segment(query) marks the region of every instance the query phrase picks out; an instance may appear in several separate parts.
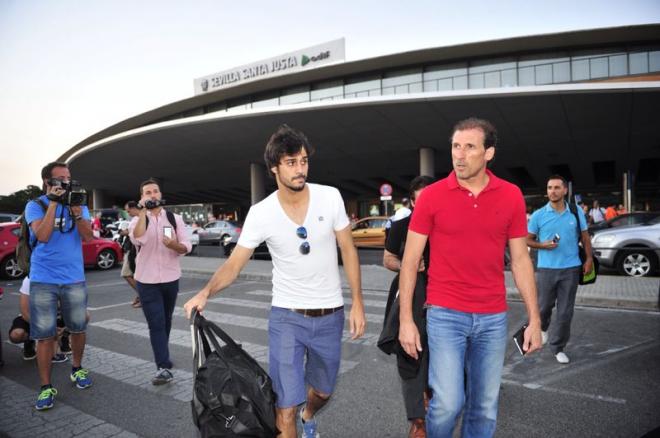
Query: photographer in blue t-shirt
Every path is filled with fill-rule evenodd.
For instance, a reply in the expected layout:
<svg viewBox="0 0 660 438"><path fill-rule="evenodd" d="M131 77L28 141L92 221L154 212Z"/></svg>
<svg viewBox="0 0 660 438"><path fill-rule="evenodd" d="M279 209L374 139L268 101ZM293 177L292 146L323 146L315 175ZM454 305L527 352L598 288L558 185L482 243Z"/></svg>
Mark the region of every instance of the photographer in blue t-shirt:
<svg viewBox="0 0 660 438"><path fill-rule="evenodd" d="M89 212L86 206L86 194L75 181L71 180L70 172L66 163L52 162L43 168L41 174L45 194L26 204L25 219L29 225L32 250L30 262L31 293L30 298L31 338L37 341L37 359L41 387L35 408L41 410L52 408L57 390L51 386L51 361L54 351L58 302L66 325L69 330L73 356L70 379L80 389L88 388L92 384L87 371L81 365L85 342L87 296L82 249L82 240L88 241L93 238Z"/></svg>

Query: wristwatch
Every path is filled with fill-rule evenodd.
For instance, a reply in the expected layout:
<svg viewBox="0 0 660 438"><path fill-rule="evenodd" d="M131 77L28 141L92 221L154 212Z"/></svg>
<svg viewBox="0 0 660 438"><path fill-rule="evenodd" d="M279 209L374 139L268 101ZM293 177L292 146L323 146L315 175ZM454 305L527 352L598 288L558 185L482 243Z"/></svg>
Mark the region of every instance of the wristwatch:
<svg viewBox="0 0 660 438"><path fill-rule="evenodd" d="M82 216L80 215L76 216L74 216L74 220L77 221L81 220L82 218Z"/></svg>

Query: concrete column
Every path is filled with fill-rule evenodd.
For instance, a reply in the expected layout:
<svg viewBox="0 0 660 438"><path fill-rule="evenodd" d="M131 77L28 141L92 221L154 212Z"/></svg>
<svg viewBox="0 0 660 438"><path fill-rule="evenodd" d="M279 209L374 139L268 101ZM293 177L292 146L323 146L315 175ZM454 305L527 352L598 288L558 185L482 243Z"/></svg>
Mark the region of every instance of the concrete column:
<svg viewBox="0 0 660 438"><path fill-rule="evenodd" d="M264 165L256 163L250 163L250 174L251 196L251 204L253 205L265 198L265 177L266 177Z"/></svg>
<svg viewBox="0 0 660 438"><path fill-rule="evenodd" d="M104 208L105 198L104 193L102 190L98 189L93 189L92 192L92 204L91 209L96 210L98 210Z"/></svg>
<svg viewBox="0 0 660 438"><path fill-rule="evenodd" d="M429 176L433 178L435 177L435 162L434 157L435 153L434 149L430 148L420 148L419 152L420 166L420 170L419 174Z"/></svg>

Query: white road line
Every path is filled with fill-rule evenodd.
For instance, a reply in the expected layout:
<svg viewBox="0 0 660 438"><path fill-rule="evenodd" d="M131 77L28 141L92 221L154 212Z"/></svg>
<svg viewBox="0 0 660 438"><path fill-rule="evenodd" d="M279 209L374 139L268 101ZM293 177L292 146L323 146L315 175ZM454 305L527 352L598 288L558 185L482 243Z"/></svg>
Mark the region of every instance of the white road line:
<svg viewBox="0 0 660 438"><path fill-rule="evenodd" d="M562 395L567 395L573 397L587 398L592 400L618 404L625 404L628 402L624 399L594 394L568 390L559 389L533 383L523 383L506 379L502 379L502 383L514 386L523 387L532 390L540 390L546 392L554 393Z"/></svg>
<svg viewBox="0 0 660 438"><path fill-rule="evenodd" d="M64 394L60 392L60 398L56 397L56 414L37 413L33 407L37 396L36 390L30 389L7 378L0 376L0 405L4 410L0 418L0 430L10 436L38 436L42 435L103 437L126 438L137 438L137 435L120 427L67 405L63 400ZM49 427L54 423L58 423L55 430Z"/></svg>
<svg viewBox="0 0 660 438"><path fill-rule="evenodd" d="M103 310L113 308L129 305L132 305L133 301L128 302L118 303L115 304L103 306L95 307L88 307L88 310L93 311ZM179 291L178 296L187 295L198 292L198 290L190 290L188 291L180 292Z"/></svg>
<svg viewBox="0 0 660 438"><path fill-rule="evenodd" d="M223 313L204 310L203 315L208 319L219 324L226 324L261 330L268 330L268 319L264 318ZM349 331L343 330L342 342L347 342L353 344L375 346L379 337L379 333L366 333L360 338L353 340ZM176 308L173 315L186 317L182 308ZM225 301L213 301L222 303ZM251 300L247 303L253 303ZM226 299L233 300L231 298Z"/></svg>

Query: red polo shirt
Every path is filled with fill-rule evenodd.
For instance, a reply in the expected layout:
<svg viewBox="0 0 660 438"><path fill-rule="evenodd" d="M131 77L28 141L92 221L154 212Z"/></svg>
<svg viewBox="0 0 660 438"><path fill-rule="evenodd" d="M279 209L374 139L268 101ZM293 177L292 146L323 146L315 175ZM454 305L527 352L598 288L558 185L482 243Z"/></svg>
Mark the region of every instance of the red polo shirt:
<svg viewBox="0 0 660 438"><path fill-rule="evenodd" d="M455 173L425 188L415 206L409 229L429 237L430 253L429 281L427 288L427 303L469 313L498 313L507 310L504 277L504 251L508 240L512 238L525 237L527 233L525 202L519 187L497 177L488 170L489 182L483 191L476 197L468 190L459 185Z"/></svg>

